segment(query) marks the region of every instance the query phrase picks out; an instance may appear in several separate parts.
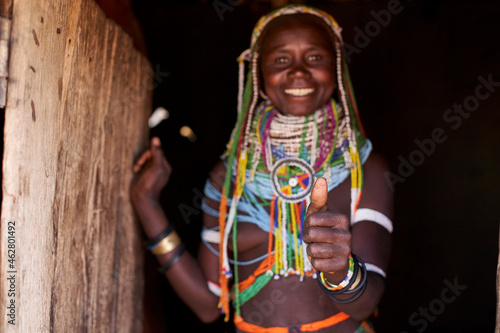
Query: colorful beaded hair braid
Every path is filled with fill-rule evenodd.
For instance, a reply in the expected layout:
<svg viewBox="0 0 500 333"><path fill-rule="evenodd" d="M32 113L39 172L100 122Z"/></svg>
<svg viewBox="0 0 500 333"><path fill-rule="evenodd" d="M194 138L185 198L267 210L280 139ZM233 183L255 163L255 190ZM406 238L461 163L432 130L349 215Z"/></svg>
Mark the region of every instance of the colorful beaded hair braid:
<svg viewBox="0 0 500 333"><path fill-rule="evenodd" d="M361 195L362 181L362 169L358 149L359 140L358 136L365 138L364 131L359 120L358 112L345 58L343 54L343 43L341 35L341 29L333 18L328 14L315 8L299 5L291 5L279 9L261 18L253 30L250 49L245 50L238 59L239 67L238 115L236 124L228 144L226 155L227 161L227 170L222 190L219 211L219 228L221 238L219 243L220 277L221 294L219 306L225 314L225 320L229 319L229 278L234 277L234 283L238 284L238 271L236 267L232 273L229 263L227 252L228 239L231 232L234 250L233 259L237 263L236 222L238 203L242 196L245 184L249 150L251 145L250 132L256 108L259 101L258 56L258 48L261 35L270 22L280 16L296 14L309 14L320 18L333 33L335 39L338 98L345 121L345 135L348 145L343 151L345 167L351 169L351 217L354 216ZM244 74L245 68L245 61L249 61L249 69L245 80ZM228 213L228 199L232 189L232 202ZM237 300L239 295L234 295Z"/></svg>

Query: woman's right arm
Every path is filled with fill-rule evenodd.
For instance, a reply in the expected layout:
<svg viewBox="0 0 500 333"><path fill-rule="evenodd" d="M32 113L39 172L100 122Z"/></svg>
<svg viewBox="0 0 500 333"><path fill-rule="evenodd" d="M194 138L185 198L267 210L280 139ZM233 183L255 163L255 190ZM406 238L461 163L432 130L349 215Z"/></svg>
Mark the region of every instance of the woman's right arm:
<svg viewBox="0 0 500 333"><path fill-rule="evenodd" d="M169 226L168 220L159 202L159 198L161 191L168 181L171 172L171 168L164 156L159 138L153 138L149 149L142 154L134 165L133 170L135 174L130 190L131 201L146 235L150 239L155 237ZM202 264L185 250L180 257L165 273L166 278L179 296L204 323L212 322L219 318L220 312L217 306L218 298L208 289L207 278L211 280L217 276L218 266L218 258L207 249L202 243L200 247L199 259ZM178 251L178 247L167 253L156 257L161 267L172 259Z"/></svg>

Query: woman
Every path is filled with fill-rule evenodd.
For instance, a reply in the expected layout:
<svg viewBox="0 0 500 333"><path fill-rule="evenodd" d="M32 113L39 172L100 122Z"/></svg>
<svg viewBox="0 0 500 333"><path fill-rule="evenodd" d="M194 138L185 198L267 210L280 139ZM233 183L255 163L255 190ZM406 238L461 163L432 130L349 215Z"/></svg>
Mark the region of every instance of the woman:
<svg viewBox="0 0 500 333"><path fill-rule="evenodd" d="M371 330L363 321L373 313L383 293L385 276L389 258L392 208L392 196L384 179L385 163L375 154L361 127L342 49L343 44L338 25L328 14L307 6L286 6L264 17L257 24L252 35L251 47L240 55L240 87L238 99L238 119L226 152L206 185L204 207L204 227L199 253L196 258L185 252L180 240L167 221L158 201L160 191L166 184L170 171L157 138L153 138L151 147L135 163L134 172L139 173L131 186L131 198L149 240L149 246L156 255L166 277L177 293L204 323L216 320L222 311L228 320L232 302L237 332L347 332ZM250 62L247 77L243 78L245 61Z"/></svg>

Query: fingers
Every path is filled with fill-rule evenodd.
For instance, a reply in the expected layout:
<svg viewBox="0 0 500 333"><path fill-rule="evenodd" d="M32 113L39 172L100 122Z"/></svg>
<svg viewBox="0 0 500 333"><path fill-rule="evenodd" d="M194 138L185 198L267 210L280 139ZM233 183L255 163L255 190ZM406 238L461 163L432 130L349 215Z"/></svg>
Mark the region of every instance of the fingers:
<svg viewBox="0 0 500 333"><path fill-rule="evenodd" d="M166 159L163 152L160 139L157 137L153 137L151 141L151 143L153 154L153 163L162 163L164 168L166 169L168 173L170 173L172 168L168 161Z"/></svg>
<svg viewBox="0 0 500 333"><path fill-rule="evenodd" d="M315 227L324 227L344 229L349 229L349 219L346 215L336 211L325 211L321 212L317 212L306 217L304 224L304 228Z"/></svg>
<svg viewBox="0 0 500 333"><path fill-rule="evenodd" d="M136 173L140 171L146 163L150 162L153 164L162 163L168 170L172 169L164 157L160 139L157 137L153 137L151 140L151 147L147 150L138 158L133 167L133 172Z"/></svg>
<svg viewBox="0 0 500 333"><path fill-rule="evenodd" d="M344 222L344 218L334 218L345 216L340 214L337 214L333 216L333 218L327 220L328 224L316 225L307 227L304 231L303 236L303 241L308 244L313 243L338 243L343 242L350 243L351 234L348 228L348 224ZM339 221L339 223L335 223L333 220Z"/></svg>
<svg viewBox="0 0 500 333"><path fill-rule="evenodd" d="M311 260L311 263L316 270L324 272L328 272L333 273L341 271L345 269L348 265L345 258L346 257L340 256L337 257L324 259L320 258L314 258L314 256Z"/></svg>
<svg viewBox="0 0 500 333"><path fill-rule="evenodd" d="M348 247L342 245L336 244L316 243L312 243L307 248L307 254L311 257L317 259L330 259L338 257L342 259L349 256L350 252Z"/></svg>
<svg viewBox="0 0 500 333"><path fill-rule="evenodd" d="M164 155L160 139L157 137L153 137L151 141L151 143L153 154L153 163L162 163L165 168L170 172L171 171L171 167Z"/></svg>
<svg viewBox="0 0 500 333"><path fill-rule="evenodd" d="M328 186L325 178L320 177L316 180L311 193L311 201L307 209L304 225L303 241L308 244L307 249L308 258L315 269L319 271L332 272L344 270L346 266L347 259L351 251L351 234L349 228L349 218L340 212L328 211L327 199L328 201Z"/></svg>
<svg viewBox="0 0 500 333"><path fill-rule="evenodd" d="M144 164L146 164L151 158L151 150L148 149L138 158L133 167L133 172L136 173L140 171Z"/></svg>
<svg viewBox="0 0 500 333"><path fill-rule="evenodd" d="M316 181L311 192L311 202L308 208L306 214L306 218L310 214L317 212L324 211L329 207L327 207L328 191L328 187L326 179L320 176Z"/></svg>
<svg viewBox="0 0 500 333"><path fill-rule="evenodd" d="M351 251L351 233L348 231L329 228L309 228L312 229L316 229L319 235L316 237L315 242L309 243L307 247L307 251L308 257L311 263L316 270L327 272L333 272L340 271L346 268L347 259Z"/></svg>
<svg viewBox="0 0 500 333"><path fill-rule="evenodd" d="M321 177L316 180L311 193L311 202L307 210L306 217L304 223L304 230L303 238L306 243L321 242L331 242L331 231L336 232L336 230L347 231L349 230L349 220L346 215L332 211L328 211L327 198L328 200L328 188L326 178Z"/></svg>

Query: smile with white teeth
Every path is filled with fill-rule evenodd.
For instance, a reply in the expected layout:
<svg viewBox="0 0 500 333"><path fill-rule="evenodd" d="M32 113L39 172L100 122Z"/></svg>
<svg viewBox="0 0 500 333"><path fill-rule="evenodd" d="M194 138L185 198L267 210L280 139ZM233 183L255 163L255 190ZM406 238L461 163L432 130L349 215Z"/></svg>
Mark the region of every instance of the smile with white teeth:
<svg viewBox="0 0 500 333"><path fill-rule="evenodd" d="M312 88L297 88L293 89L285 89L284 91L286 94L294 96L299 97L305 96L310 94L315 90Z"/></svg>

